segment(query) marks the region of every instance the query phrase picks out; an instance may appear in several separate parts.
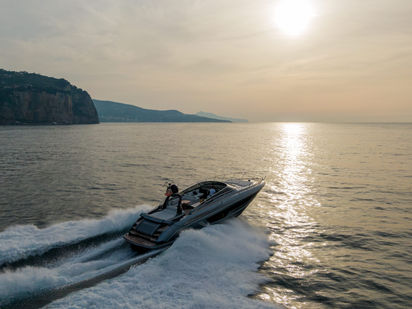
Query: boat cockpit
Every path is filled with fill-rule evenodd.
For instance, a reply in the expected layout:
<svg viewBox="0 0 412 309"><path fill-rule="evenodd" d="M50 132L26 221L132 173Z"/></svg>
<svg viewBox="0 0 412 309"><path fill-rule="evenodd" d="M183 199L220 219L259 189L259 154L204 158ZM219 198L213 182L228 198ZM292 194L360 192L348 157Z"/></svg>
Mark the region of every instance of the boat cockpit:
<svg viewBox="0 0 412 309"><path fill-rule="evenodd" d="M225 183L216 181L205 181L192 186L186 189L180 193L181 199L181 205L183 209L183 213L180 215L177 214L177 209L179 201L179 197L174 197L170 198L165 208L158 208L150 212L149 211L150 216L158 219L165 220L171 220L175 221L190 213L194 209L215 197L220 196L225 192L229 192L233 190L228 187Z"/></svg>

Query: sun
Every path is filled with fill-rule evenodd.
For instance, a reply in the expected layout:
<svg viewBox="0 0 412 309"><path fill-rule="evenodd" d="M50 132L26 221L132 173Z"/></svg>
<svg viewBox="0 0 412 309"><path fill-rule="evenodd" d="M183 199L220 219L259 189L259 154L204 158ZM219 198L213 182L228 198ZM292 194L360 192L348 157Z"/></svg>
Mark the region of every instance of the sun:
<svg viewBox="0 0 412 309"><path fill-rule="evenodd" d="M315 15L315 10L310 0L279 0L275 8L274 17L274 23L281 31L283 33L290 36L298 36L304 33L307 29L312 20Z"/></svg>

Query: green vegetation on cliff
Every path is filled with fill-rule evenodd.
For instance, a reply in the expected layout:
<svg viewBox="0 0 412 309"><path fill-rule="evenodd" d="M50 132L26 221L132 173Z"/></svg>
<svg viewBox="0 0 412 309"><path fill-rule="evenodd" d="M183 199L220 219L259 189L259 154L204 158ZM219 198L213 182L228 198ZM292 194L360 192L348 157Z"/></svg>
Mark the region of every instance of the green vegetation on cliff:
<svg viewBox="0 0 412 309"><path fill-rule="evenodd" d="M0 125L15 124L75 124L98 123L99 121L96 109L92 100L87 92L72 85L64 79L58 79L33 73L8 71L0 69Z"/></svg>

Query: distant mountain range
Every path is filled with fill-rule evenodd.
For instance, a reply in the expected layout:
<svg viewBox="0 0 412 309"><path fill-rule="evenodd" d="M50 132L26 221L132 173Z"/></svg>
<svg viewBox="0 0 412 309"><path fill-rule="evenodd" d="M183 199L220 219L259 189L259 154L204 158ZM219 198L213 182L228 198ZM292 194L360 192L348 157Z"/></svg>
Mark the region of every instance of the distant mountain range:
<svg viewBox="0 0 412 309"><path fill-rule="evenodd" d="M0 69L0 125L43 124L81 124L105 122L235 122L244 120L218 116L211 113L186 114L176 110L156 110L146 109L132 105L109 101L92 100L87 92L72 85L67 80L55 78L33 73L8 71Z"/></svg>
<svg viewBox="0 0 412 309"><path fill-rule="evenodd" d="M212 113L202 112L202 111L195 114L195 115L199 116L204 117L221 120L227 120L231 122L248 122L248 120L246 119L240 119L228 117L220 116Z"/></svg>
<svg viewBox="0 0 412 309"><path fill-rule="evenodd" d="M141 108L136 106L127 104L110 101L106 101L93 99L99 118L101 122L231 122L230 120L213 118L190 114L185 114L176 110L154 110Z"/></svg>

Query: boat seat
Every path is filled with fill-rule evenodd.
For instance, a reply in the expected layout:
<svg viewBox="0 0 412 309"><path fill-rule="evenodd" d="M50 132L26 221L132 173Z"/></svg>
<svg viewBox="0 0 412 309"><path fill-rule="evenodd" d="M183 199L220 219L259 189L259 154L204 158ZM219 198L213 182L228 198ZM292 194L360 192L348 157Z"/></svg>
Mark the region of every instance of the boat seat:
<svg viewBox="0 0 412 309"><path fill-rule="evenodd" d="M150 214L150 217L152 217L163 220L171 220L175 218L177 210L176 207L170 207L170 206L165 209Z"/></svg>

